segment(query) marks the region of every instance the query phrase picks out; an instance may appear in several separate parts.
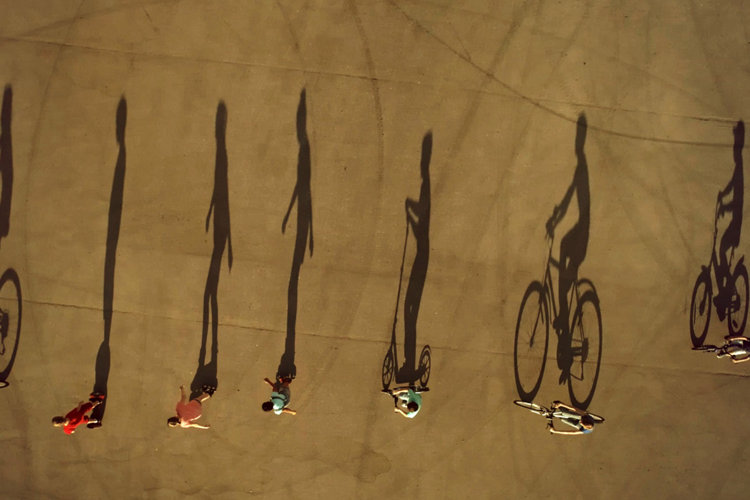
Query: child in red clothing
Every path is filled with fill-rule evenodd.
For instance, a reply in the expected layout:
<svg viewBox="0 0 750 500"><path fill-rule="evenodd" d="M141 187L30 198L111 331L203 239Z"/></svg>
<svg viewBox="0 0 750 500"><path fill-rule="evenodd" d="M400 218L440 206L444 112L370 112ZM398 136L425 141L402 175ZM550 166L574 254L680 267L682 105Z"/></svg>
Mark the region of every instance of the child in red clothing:
<svg viewBox="0 0 750 500"><path fill-rule="evenodd" d="M84 423L96 423L96 419L90 419L87 413L103 402L105 395L96 393L91 393L89 402L85 403L81 401L78 406L66 414L65 417L59 416L52 417L52 424L56 427L64 427L65 434L71 434L75 432L76 427Z"/></svg>

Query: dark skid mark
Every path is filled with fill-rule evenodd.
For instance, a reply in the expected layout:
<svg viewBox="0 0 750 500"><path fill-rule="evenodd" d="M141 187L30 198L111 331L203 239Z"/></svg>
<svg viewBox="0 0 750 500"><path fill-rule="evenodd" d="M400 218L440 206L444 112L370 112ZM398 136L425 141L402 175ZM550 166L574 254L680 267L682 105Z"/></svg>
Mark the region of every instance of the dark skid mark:
<svg viewBox="0 0 750 500"><path fill-rule="evenodd" d="M499 79L494 74L480 66L462 54L442 39L434 34L417 20L404 11L394 0L387 1L400 12L410 22L426 34L434 39L448 50L519 98L524 101L550 114L571 123L575 123L574 119L543 104L541 100L535 99L525 94ZM727 144L671 139L645 136L606 129L591 125L590 129L614 136L657 143L677 144L707 147L725 147Z"/></svg>

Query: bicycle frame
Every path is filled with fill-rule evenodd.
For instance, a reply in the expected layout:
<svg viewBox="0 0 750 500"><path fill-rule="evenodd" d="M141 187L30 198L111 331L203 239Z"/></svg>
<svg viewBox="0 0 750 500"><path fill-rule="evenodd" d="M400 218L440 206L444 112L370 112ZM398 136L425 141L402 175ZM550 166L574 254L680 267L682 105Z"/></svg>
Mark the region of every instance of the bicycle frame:
<svg viewBox="0 0 750 500"><path fill-rule="evenodd" d="M557 300L554 290L554 282L552 278L551 266L558 270L558 281L560 272L560 263L552 255L553 243L554 238L548 238L549 242L548 256L545 265L544 277L542 281L544 288L544 295L549 307L548 310L552 312L552 320L558 318ZM578 280L574 280L571 287L570 298L568 301L568 323L573 310L574 298L576 304L580 299L580 294L578 288ZM570 335L571 325L567 324L568 332ZM559 339L561 333L556 332Z"/></svg>
<svg viewBox="0 0 750 500"><path fill-rule="evenodd" d="M708 266L704 266L708 271L713 281L716 285L717 292L723 291L723 288L719 279L719 270L718 253L716 249L720 203L717 201L715 212L713 237L711 258ZM729 285L729 281L732 275L732 265L735 247L731 247L730 255L727 261L727 279L724 288Z"/></svg>

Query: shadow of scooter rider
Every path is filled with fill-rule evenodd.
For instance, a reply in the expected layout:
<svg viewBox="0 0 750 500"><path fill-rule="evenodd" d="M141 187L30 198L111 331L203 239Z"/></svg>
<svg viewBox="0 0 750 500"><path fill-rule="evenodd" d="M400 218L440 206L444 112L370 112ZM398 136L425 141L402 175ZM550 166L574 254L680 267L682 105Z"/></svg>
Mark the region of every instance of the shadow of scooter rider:
<svg viewBox="0 0 750 500"><path fill-rule="evenodd" d="M419 200L414 200L408 197L405 201L405 207L407 223L416 240L416 253L411 270L404 301L404 364L399 370L397 376L397 382L413 382L419 378L419 374L415 365L416 356L417 320L426 278L429 260L429 232L431 203L429 166L431 158L432 146L432 132L427 132L423 138L420 169L422 179Z"/></svg>

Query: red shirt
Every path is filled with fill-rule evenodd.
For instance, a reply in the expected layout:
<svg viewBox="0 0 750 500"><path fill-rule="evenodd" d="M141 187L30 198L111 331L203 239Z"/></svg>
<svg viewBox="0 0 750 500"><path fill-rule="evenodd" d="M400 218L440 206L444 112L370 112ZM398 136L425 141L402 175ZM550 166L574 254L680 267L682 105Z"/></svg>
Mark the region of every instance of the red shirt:
<svg viewBox="0 0 750 500"><path fill-rule="evenodd" d="M88 422L89 418L86 414L93 408L93 404L91 402L87 402L79 407L72 410L64 417L70 421L64 426L64 432L71 435L80 424Z"/></svg>

